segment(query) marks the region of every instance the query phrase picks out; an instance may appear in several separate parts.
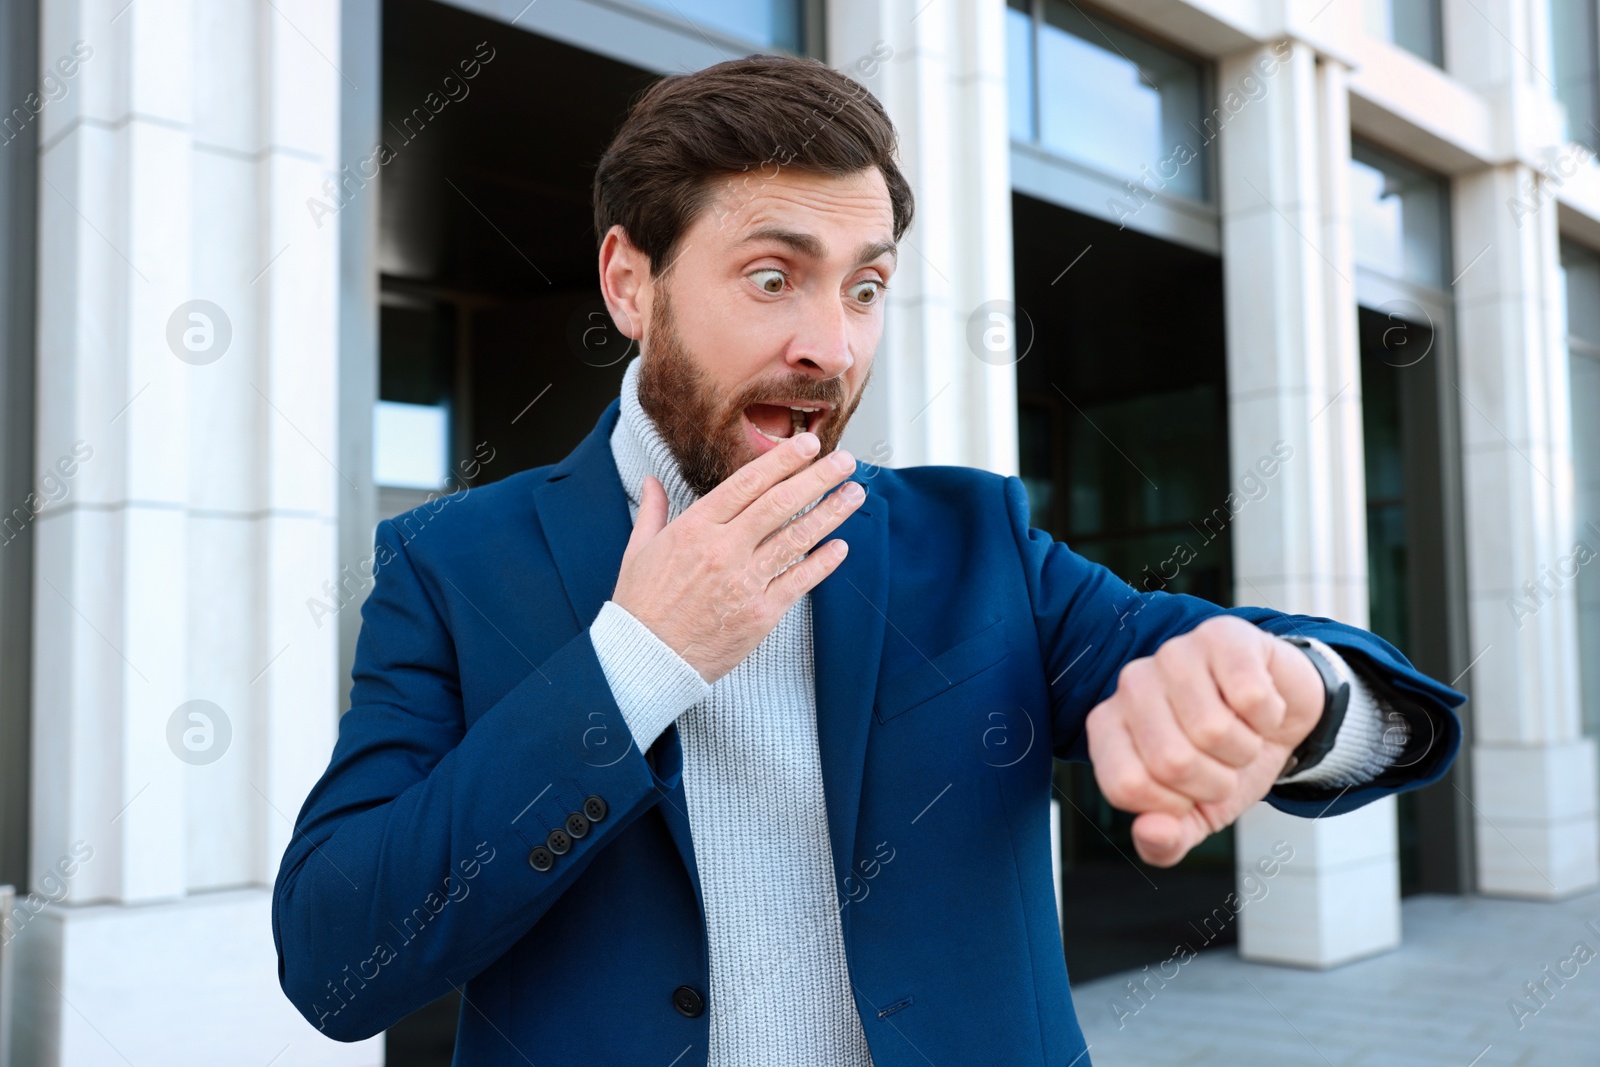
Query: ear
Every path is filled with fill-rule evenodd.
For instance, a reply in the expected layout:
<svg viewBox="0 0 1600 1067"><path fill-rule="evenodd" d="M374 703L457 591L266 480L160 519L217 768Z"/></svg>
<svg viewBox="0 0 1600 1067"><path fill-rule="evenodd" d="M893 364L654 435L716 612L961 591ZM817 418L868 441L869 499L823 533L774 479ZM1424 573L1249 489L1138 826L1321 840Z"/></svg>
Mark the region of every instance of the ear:
<svg viewBox="0 0 1600 1067"><path fill-rule="evenodd" d="M651 285L649 257L633 244L620 224L614 224L604 237L599 254L599 274L601 291L608 311L620 331L631 340L642 340L645 317L642 308L647 305Z"/></svg>

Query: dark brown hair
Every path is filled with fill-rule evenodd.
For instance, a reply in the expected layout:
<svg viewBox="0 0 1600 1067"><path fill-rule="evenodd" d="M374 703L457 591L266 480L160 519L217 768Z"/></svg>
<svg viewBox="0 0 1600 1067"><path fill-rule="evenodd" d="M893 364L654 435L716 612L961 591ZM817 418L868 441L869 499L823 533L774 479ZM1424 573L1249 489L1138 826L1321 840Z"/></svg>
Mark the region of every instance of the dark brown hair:
<svg viewBox="0 0 1600 1067"><path fill-rule="evenodd" d="M717 64L694 73L665 76L642 93L598 163L593 189L596 236L601 243L612 225L620 224L631 242L650 258L652 278L669 265L683 232L714 202L721 179L729 179L728 188L753 190L783 167L843 177L876 166L883 174L893 209L893 238L898 241L911 223L914 205L911 189L895 162L898 135L882 105L863 85L814 58L758 54Z"/></svg>

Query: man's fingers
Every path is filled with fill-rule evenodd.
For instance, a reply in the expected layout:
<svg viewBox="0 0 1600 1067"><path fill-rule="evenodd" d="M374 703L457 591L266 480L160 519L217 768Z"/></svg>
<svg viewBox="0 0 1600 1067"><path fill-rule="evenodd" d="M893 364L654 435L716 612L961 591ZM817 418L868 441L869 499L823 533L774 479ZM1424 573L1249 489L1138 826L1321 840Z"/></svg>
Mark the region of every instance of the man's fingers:
<svg viewBox="0 0 1600 1067"><path fill-rule="evenodd" d="M1321 676L1304 652L1281 639L1274 638L1268 657L1268 670L1276 690L1290 702L1279 732L1270 738L1293 746L1298 744L1321 718L1325 696Z"/></svg>
<svg viewBox="0 0 1600 1067"><path fill-rule="evenodd" d="M830 491L854 471L856 464L853 456L845 450L839 450L801 470L773 486L729 524L742 528L751 546L757 545L782 527L804 507Z"/></svg>
<svg viewBox="0 0 1600 1067"><path fill-rule="evenodd" d="M776 599L785 611L830 574L844 559L848 551L848 544L836 538L820 546L803 560L791 566L775 579L768 587L769 598Z"/></svg>
<svg viewBox="0 0 1600 1067"><path fill-rule="evenodd" d="M1164 692L1152 687L1140 696L1141 714L1130 717L1129 731L1144 767L1156 782L1197 802L1218 802L1231 795L1238 787L1237 771L1197 748L1181 727Z"/></svg>
<svg viewBox="0 0 1600 1067"><path fill-rule="evenodd" d="M639 510L624 554L626 558L635 553L656 536L666 526L668 509L665 490L654 476L648 474L644 479Z"/></svg>
<svg viewBox="0 0 1600 1067"><path fill-rule="evenodd" d="M693 505L705 519L720 523L729 522L770 489L807 465L818 453L821 443L815 434L805 431L786 440L740 468ZM820 491L796 506L795 511L820 495Z"/></svg>
<svg viewBox="0 0 1600 1067"><path fill-rule="evenodd" d="M1166 651L1183 647L1170 642L1158 650L1155 659L1166 684L1165 691L1176 720L1189 740L1200 750L1230 767L1241 768L1250 764L1258 755L1264 742L1259 734L1226 703L1203 657L1197 654L1176 655Z"/></svg>
<svg viewBox="0 0 1600 1067"><path fill-rule="evenodd" d="M1175 864L1213 832L1234 822L1245 809L1268 794L1296 737L1304 735L1303 724L1290 721L1290 698L1296 720L1311 715L1320 683L1308 661L1276 656L1283 642L1237 618L1223 616L1202 623L1191 633L1164 643L1152 657L1125 665L1113 698L1091 712L1087 724L1090 751L1102 792L1113 805L1136 815L1132 828L1136 850L1147 863L1165 867ZM1181 808L1158 803L1162 789L1196 799Z"/></svg>
<svg viewBox="0 0 1600 1067"><path fill-rule="evenodd" d="M1150 775L1134 745L1123 716L1108 702L1100 705L1091 712L1086 724L1092 767L1101 792L1112 806L1124 811L1135 813L1161 811L1176 815L1190 811L1194 806L1191 800L1159 783Z"/></svg>
<svg viewBox="0 0 1600 1067"><path fill-rule="evenodd" d="M866 491L859 483L850 482L828 496L809 512L780 529L756 550L755 566L758 573L770 579L792 561L809 550L848 519L866 498Z"/></svg>
<svg viewBox="0 0 1600 1067"><path fill-rule="evenodd" d="M1285 749L1281 745L1267 744L1252 765L1238 772L1238 786L1230 796L1219 802L1197 804L1185 812L1150 811L1137 816L1133 824L1134 841L1141 857L1150 864L1163 867L1175 864L1210 835L1233 823L1252 805L1266 796L1282 765Z"/></svg>
<svg viewBox="0 0 1600 1067"><path fill-rule="evenodd" d="M1171 867L1177 863L1210 833L1196 809L1182 818L1163 812L1149 812L1136 817L1131 828L1135 848L1143 861L1156 867Z"/></svg>
<svg viewBox="0 0 1600 1067"><path fill-rule="evenodd" d="M1228 706L1260 736L1272 737L1282 725L1287 705L1277 689L1267 665L1267 648L1264 641L1216 641L1212 646L1212 671L1217 687Z"/></svg>

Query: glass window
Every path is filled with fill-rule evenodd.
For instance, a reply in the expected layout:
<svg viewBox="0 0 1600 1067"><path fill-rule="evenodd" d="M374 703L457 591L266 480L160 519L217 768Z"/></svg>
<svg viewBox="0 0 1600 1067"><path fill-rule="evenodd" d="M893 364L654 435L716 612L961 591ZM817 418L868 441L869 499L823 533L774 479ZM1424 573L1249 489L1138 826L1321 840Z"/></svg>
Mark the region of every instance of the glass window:
<svg viewBox="0 0 1600 1067"><path fill-rule="evenodd" d="M1055 472L1053 468L1055 446L1050 408L1037 403L1019 402L1019 436L1020 476L1028 495L1031 526L1043 529L1055 529L1054 512Z"/></svg>
<svg viewBox="0 0 1600 1067"><path fill-rule="evenodd" d="M1428 356L1440 340L1433 327L1434 314L1407 300L1394 300L1379 308L1358 308L1359 367L1365 479L1369 629L1395 645L1425 673L1446 678L1450 618L1445 571L1441 563L1445 532L1442 450L1448 447L1437 419L1439 400L1436 369L1444 353ZM1404 796L1398 810L1401 894L1443 890L1435 861L1435 817Z"/></svg>
<svg viewBox="0 0 1600 1067"><path fill-rule="evenodd" d="M1410 633L1410 580L1408 574L1408 496L1403 409L1404 374L1418 374L1409 362L1413 352L1430 350L1434 341L1432 328L1424 322L1407 321L1394 314L1363 307L1358 311L1368 549L1369 629L1412 656L1416 655ZM1407 334L1405 346L1399 349L1393 340L1398 329Z"/></svg>
<svg viewBox="0 0 1600 1067"><path fill-rule="evenodd" d="M1364 15L1367 31L1437 66L1443 66L1441 12L1439 0L1364 0Z"/></svg>
<svg viewBox="0 0 1600 1067"><path fill-rule="evenodd" d="M802 51L802 0L642 0L642 2L697 25L749 42L776 46L797 54Z"/></svg>
<svg viewBox="0 0 1600 1067"><path fill-rule="evenodd" d="M1600 79L1597 75L1597 45L1600 41L1595 0L1550 0L1550 15L1552 54L1556 95L1566 110L1564 137L1594 149L1600 148Z"/></svg>
<svg viewBox="0 0 1600 1067"><path fill-rule="evenodd" d="M1009 0L1006 17L1008 100L1011 138L1031 142L1035 138L1033 20L1028 8L1028 0Z"/></svg>
<svg viewBox="0 0 1600 1067"><path fill-rule="evenodd" d="M457 321L453 306L385 290L380 311L379 401L374 411L373 478L378 486L429 490L443 487L449 472L452 398Z"/></svg>
<svg viewBox="0 0 1600 1067"><path fill-rule="evenodd" d="M444 405L420 405L379 400L374 411L374 483L381 486L421 489L438 489L444 485L448 468L447 411Z"/></svg>
<svg viewBox="0 0 1600 1067"><path fill-rule="evenodd" d="M1551 569L1559 581L1575 566L1581 699L1584 730L1588 736L1600 736L1600 424L1594 416L1600 409L1600 254L1565 242L1561 251L1563 288L1568 334L1576 530L1572 561Z"/></svg>
<svg viewBox="0 0 1600 1067"><path fill-rule="evenodd" d="M1166 50L1106 20L1085 14L1069 0L1047 0L1037 42L1037 85L1039 142L1046 148L1122 179L1146 184L1153 190L1175 193L1198 201L1209 198L1205 138L1201 131L1206 72L1202 63Z"/></svg>
<svg viewBox="0 0 1600 1067"><path fill-rule="evenodd" d="M1388 277L1444 289L1448 280L1448 187L1444 180L1415 169L1359 143L1352 146L1352 223L1356 264Z"/></svg>
<svg viewBox="0 0 1600 1067"><path fill-rule="evenodd" d="M1086 403L1068 423L1067 441L1069 499L1066 540L1087 558L1104 564L1141 591L1184 592L1221 603L1230 594L1223 586L1219 554L1228 550L1227 534L1233 517L1228 491L1216 488L1217 453L1196 443L1227 441L1220 388L1209 384L1099 404ZM1137 468L1115 442L1139 440L1139 460ZM1238 490L1240 496L1263 490Z"/></svg>

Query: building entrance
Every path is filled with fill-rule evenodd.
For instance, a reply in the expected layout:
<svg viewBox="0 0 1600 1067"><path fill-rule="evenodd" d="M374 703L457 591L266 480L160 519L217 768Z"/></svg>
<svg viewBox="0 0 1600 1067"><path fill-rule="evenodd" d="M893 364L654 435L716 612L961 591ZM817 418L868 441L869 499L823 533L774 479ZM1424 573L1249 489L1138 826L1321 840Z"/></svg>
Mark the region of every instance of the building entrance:
<svg viewBox="0 0 1600 1067"><path fill-rule="evenodd" d="M1031 319L1036 345L1018 365L1020 469L1032 504L1032 523L1140 589L1190 593L1228 607L1232 589L1230 492L1259 495L1271 490L1264 479L1240 486L1230 477L1221 261L1215 257L1018 194L1013 197L1016 303ZM1105 803L1086 764L1059 763L1056 784L1062 812L1064 942L1069 971L1075 982L1164 959L1178 941L1199 948L1236 942L1234 924L1213 917L1234 887L1232 832L1217 834L1174 869L1151 868L1138 861L1130 837L1131 818Z"/></svg>

